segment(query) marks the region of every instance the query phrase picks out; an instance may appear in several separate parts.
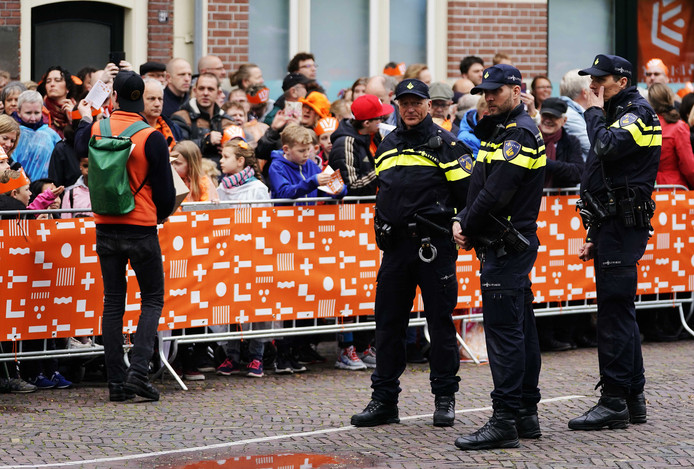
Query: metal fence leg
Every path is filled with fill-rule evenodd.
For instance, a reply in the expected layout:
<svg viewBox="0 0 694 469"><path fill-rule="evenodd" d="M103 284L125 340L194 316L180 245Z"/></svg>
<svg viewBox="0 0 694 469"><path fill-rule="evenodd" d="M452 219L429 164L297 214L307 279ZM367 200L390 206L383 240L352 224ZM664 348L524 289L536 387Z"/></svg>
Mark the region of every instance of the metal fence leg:
<svg viewBox="0 0 694 469"><path fill-rule="evenodd" d="M464 340L461 335L456 332L456 336L458 341L475 363L476 365L480 365L481 363L476 356L469 347Z"/></svg>
<svg viewBox="0 0 694 469"><path fill-rule="evenodd" d="M683 327L690 335L694 336L694 331L690 328L684 315L684 311L683 306L680 302L679 308L679 312L681 321ZM694 308L694 302L691 307Z"/></svg>
<svg viewBox="0 0 694 469"><path fill-rule="evenodd" d="M162 335L161 331L157 333L157 337L159 342L159 352L160 360L162 365L160 369L156 372L152 379L154 380L161 375L166 369L176 381L183 391L187 391L188 387L184 383L179 375L175 371L172 366L169 362L167 357L164 355L164 351ZM174 341L174 347L176 346L176 342Z"/></svg>

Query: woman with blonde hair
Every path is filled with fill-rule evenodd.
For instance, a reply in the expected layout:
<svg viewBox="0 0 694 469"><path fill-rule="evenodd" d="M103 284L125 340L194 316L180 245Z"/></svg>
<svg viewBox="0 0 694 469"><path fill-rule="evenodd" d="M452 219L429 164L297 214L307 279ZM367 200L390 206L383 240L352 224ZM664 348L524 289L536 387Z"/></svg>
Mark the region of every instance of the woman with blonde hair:
<svg viewBox="0 0 694 469"><path fill-rule="evenodd" d="M171 157L175 158L172 162L173 167L190 190L190 192L183 202L204 201L215 201L219 200L215 187L211 179L204 171L202 167L202 154L198 146L193 142L189 140L185 140L176 144L171 151Z"/></svg>
<svg viewBox="0 0 694 469"><path fill-rule="evenodd" d="M8 115L0 114L0 146L9 158L16 147L20 133L20 127L16 120Z"/></svg>
<svg viewBox="0 0 694 469"><path fill-rule="evenodd" d="M419 63L415 63L408 66L405 72L403 79L411 79L409 78L417 79L429 85L432 81L432 77L431 72L426 64Z"/></svg>

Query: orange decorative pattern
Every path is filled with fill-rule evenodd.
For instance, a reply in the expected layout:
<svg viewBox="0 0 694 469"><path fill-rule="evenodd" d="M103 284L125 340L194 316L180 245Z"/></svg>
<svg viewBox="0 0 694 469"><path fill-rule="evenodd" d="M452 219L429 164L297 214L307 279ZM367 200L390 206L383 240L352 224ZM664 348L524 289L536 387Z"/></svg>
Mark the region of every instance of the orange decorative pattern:
<svg viewBox="0 0 694 469"><path fill-rule="evenodd" d="M209 325L307 318L326 318L373 314L376 278L381 256L375 244L373 230L373 204L342 204L307 207L245 208L176 213L160 230L167 293L159 330ZM96 248L93 218L59 220L0 221L0 281L3 285L1 334L2 340L90 335L101 334L102 284ZM538 232L542 245L531 276L536 302L575 300L595 297L592 263L580 262L576 255L586 233L574 208L577 196L552 196L543 198ZM694 232L692 228L694 195L685 191L656 193L657 211L653 221L655 233L639 266L638 294L694 291ZM479 264L473 252L459 251L458 266L459 308L482 306L479 289ZM140 307L134 272L128 269L129 288L123 332L134 332ZM415 309L422 310L421 297L415 298Z"/></svg>

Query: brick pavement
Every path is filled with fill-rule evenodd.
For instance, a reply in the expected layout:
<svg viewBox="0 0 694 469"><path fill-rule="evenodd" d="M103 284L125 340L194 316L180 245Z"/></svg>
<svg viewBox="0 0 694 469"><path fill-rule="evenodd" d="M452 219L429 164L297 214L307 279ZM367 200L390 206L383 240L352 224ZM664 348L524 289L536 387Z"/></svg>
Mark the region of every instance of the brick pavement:
<svg viewBox="0 0 694 469"><path fill-rule="evenodd" d="M103 383L83 383L70 390L54 390L25 395L0 395L0 467L35 467L160 468L200 467L194 461L243 459L227 466L216 463L206 467L274 467L268 457L257 466L242 458L249 456L303 453L334 456L342 463L325 467L375 467L410 468L471 467L574 468L602 467L631 468L694 467L694 339L671 343L645 343L649 423L622 430L595 432L571 432L566 425L568 419L584 412L596 402L597 360L595 348L544 354L541 384L544 399L576 395L586 396L540 404L540 414L543 436L540 440L523 441L520 449L462 453L451 444L458 435L478 429L488 418L489 393L491 380L487 366L461 365L461 388L457 408L470 410L457 415L455 428L434 428L431 423L433 400L428 387L428 366L410 365L402 379L401 424L367 429L348 427L349 416L369 402L369 373L333 370L332 363L313 367L308 374L289 376L266 375L263 379L208 376L206 381L189 383L189 392L179 391L169 378L160 387L163 399L157 403L107 403L107 390ZM324 344L321 350L334 359L333 344Z"/></svg>

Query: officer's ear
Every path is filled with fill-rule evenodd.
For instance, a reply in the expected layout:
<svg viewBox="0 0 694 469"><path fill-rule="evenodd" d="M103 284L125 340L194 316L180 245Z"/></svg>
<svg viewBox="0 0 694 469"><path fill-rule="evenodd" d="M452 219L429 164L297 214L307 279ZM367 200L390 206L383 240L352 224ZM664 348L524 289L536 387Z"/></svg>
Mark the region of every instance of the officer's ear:
<svg viewBox="0 0 694 469"><path fill-rule="evenodd" d="M522 91L520 85L512 85L511 89L512 91L512 97L515 101L516 99L520 100L521 93Z"/></svg>

